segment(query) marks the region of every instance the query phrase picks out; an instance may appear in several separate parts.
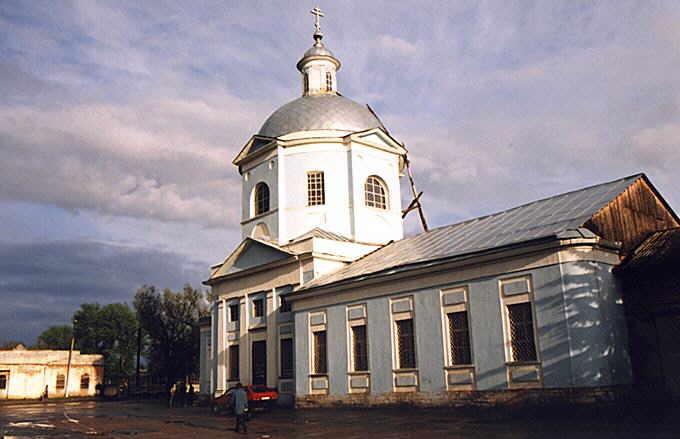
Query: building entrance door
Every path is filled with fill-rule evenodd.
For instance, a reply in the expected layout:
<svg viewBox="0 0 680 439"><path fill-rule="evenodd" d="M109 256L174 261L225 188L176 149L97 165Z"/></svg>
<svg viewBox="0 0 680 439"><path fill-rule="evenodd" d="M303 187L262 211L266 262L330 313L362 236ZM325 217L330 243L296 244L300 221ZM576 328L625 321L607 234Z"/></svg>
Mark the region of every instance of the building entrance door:
<svg viewBox="0 0 680 439"><path fill-rule="evenodd" d="M0 399L7 399L8 397L9 379L9 371L0 371Z"/></svg>
<svg viewBox="0 0 680 439"><path fill-rule="evenodd" d="M266 385L266 341L256 341L252 343L252 384L257 385Z"/></svg>

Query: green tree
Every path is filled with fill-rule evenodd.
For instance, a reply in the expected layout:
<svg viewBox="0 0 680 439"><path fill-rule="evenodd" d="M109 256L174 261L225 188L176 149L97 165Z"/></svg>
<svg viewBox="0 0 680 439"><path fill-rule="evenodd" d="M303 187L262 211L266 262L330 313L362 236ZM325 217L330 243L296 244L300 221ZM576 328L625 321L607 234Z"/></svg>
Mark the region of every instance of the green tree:
<svg viewBox="0 0 680 439"><path fill-rule="evenodd" d="M82 304L80 309L74 313L73 319L76 344L82 353L91 354L103 354L105 362L105 371L107 378L117 382L132 374L133 370L137 339L136 335L138 326L136 315L132 309L126 304L116 303L104 306L94 303L89 304Z"/></svg>
<svg viewBox="0 0 680 439"><path fill-rule="evenodd" d="M73 335L73 328L69 325L64 325L60 326L53 326L45 330L38 336L36 348L41 349L68 350L70 347L71 340Z"/></svg>
<svg viewBox="0 0 680 439"><path fill-rule="evenodd" d="M202 292L194 289L189 285L185 285L182 291L176 293L168 289L164 290L162 294L153 286L145 285L136 292L134 304L140 324L148 337L148 355L149 365L153 373L165 378L169 386L178 379L187 375L197 373L199 360L199 331L198 324L200 317L207 315L207 303Z"/></svg>

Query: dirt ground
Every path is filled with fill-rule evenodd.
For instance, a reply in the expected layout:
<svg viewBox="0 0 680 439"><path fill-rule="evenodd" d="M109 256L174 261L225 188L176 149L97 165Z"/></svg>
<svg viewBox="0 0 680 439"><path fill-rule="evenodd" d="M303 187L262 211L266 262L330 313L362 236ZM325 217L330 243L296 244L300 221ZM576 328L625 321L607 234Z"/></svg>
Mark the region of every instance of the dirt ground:
<svg viewBox="0 0 680 439"><path fill-rule="evenodd" d="M235 438L240 437L263 438L474 438L583 438L680 438L680 410L674 409L661 410L656 407L608 407L596 406L547 410L536 408L529 411L512 411L496 409L427 409L405 408L383 409L334 409L276 410L266 413L257 411L249 423L248 435L238 434L233 431L234 421L230 415L210 415L205 407L169 409L159 403L145 402L88 402L64 403L0 405L0 434L6 438L17 437L81 438L88 437L123 438L131 437L154 438Z"/></svg>

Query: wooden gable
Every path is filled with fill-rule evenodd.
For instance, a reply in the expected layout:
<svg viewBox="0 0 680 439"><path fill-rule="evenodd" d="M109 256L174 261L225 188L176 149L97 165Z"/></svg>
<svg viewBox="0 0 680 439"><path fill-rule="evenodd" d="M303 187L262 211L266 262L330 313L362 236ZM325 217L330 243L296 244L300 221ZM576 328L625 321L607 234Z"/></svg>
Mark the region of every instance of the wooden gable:
<svg viewBox="0 0 680 439"><path fill-rule="evenodd" d="M589 219L584 226L596 234L608 240L622 242L621 253L623 257L634 248L652 232L680 226L680 220L667 203L653 186L646 176L641 175L638 179L628 186L625 190Z"/></svg>

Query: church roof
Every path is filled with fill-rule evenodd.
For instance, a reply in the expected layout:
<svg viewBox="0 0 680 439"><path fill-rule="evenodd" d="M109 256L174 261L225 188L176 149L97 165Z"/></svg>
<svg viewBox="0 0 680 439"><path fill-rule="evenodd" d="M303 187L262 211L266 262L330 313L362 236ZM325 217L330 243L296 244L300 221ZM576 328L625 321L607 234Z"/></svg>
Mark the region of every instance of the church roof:
<svg viewBox="0 0 680 439"><path fill-rule="evenodd" d="M303 96L288 103L279 108L267 119L258 132L258 136L271 137L279 137L296 131L326 130L341 130L353 132L365 131L374 128L384 128L382 124L378 119L368 108L340 95L331 94Z"/></svg>
<svg viewBox="0 0 680 439"><path fill-rule="evenodd" d="M597 236L583 226L594 215L639 179L646 178L643 173L632 176L539 200L504 211L442 227L388 244L335 272L319 278L300 288L305 290L338 282L363 279L383 274L389 274L414 268L439 260L457 257L544 238L591 238Z"/></svg>
<svg viewBox="0 0 680 439"><path fill-rule="evenodd" d="M312 237L343 242L352 242L352 240L344 236L330 232L316 226L315 228L291 240L292 241L298 241Z"/></svg>

